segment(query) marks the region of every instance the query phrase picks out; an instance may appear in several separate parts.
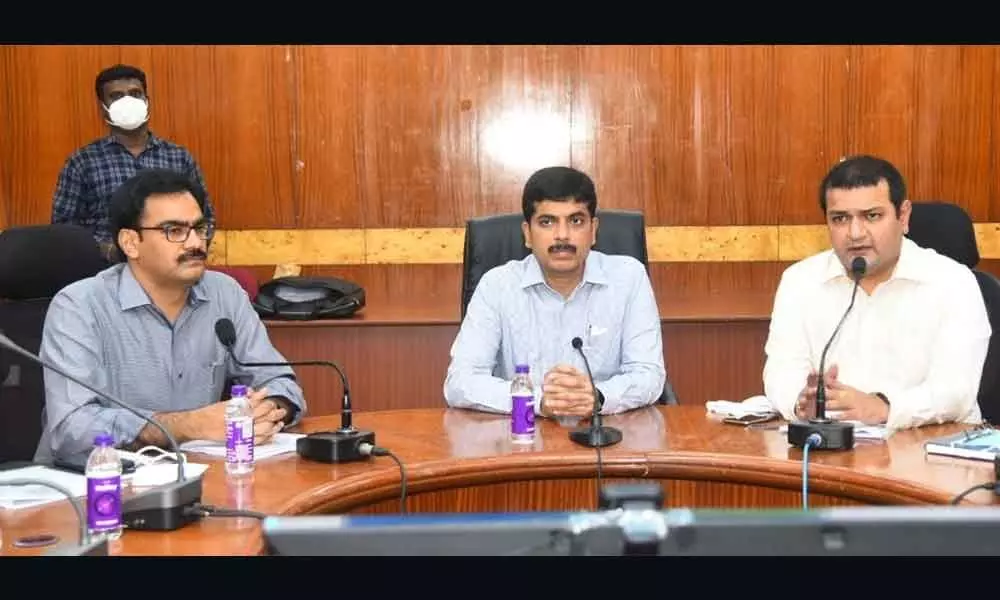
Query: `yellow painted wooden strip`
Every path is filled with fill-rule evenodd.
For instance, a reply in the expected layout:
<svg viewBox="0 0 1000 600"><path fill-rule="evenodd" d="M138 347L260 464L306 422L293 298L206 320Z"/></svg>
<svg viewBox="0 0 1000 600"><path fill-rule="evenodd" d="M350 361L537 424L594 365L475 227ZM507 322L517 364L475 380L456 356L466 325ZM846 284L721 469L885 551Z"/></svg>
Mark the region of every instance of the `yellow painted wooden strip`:
<svg viewBox="0 0 1000 600"><path fill-rule="evenodd" d="M464 239L464 228L408 228L404 229L292 229L262 230L218 230L209 251L209 264L241 266L288 264L295 265L420 264L461 264ZM826 225L748 226L663 226L646 228L650 262L730 262L795 261L830 248ZM975 230L982 259L1000 259L1000 223L976 223Z"/></svg>
<svg viewBox="0 0 1000 600"><path fill-rule="evenodd" d="M728 262L769 261L778 260L777 229L772 226L719 226L713 227L676 226L672 227L647 227L647 245L650 262Z"/></svg>
<svg viewBox="0 0 1000 600"><path fill-rule="evenodd" d="M268 265L287 263L306 265L340 265L361 264L365 263L364 231L356 229L284 229L280 230L248 230L226 231L226 264L235 266Z"/></svg>
<svg viewBox="0 0 1000 600"><path fill-rule="evenodd" d="M434 229L373 229L365 230L366 262L372 264L452 264L462 262L464 243L464 228L436 228Z"/></svg>

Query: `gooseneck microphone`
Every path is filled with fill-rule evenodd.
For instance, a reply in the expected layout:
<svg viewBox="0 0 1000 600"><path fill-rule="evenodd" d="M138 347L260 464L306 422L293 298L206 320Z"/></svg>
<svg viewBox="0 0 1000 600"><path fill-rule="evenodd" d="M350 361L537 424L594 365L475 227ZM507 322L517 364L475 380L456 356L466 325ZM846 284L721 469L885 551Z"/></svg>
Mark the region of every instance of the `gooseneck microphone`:
<svg viewBox="0 0 1000 600"><path fill-rule="evenodd" d="M352 423L352 411L349 387L347 378L340 366L331 361L248 362L242 362L235 356L234 347L236 340L236 333L234 323L229 318L220 318L214 323L217 337L237 366L248 367L321 366L327 366L335 369L341 378L343 393L340 429L333 431L315 432L298 439L296 443L297 453L304 458L315 461L329 463L338 463L365 460L371 456L371 452L365 450L377 447L374 432L355 429Z"/></svg>
<svg viewBox="0 0 1000 600"><path fill-rule="evenodd" d="M597 391L586 355L582 350L583 343L581 337L573 337L572 346L582 357L594 395L591 420L589 426L580 427L570 432L569 436L571 440L578 444L588 447L600 448L616 444L622 440L622 432L615 428L603 425L597 395Z"/></svg>
<svg viewBox="0 0 1000 600"><path fill-rule="evenodd" d="M0 334L0 346L27 358L81 386L105 400L129 412L155 427L164 435L176 457L178 468L177 481L154 487L144 492L122 499L122 522L128 529L139 530L174 531L199 518L191 513L190 508L200 503L202 496L202 477L186 478L184 472L184 459L178 443L168 429L154 419L146 416L120 400L69 374L65 371L19 346L4 334Z"/></svg>
<svg viewBox="0 0 1000 600"><path fill-rule="evenodd" d="M808 444L815 449L838 450L848 450L854 447L854 426L850 423L834 421L826 417L825 364L826 355L833 341L839 332L854 304L858 287L867 269L867 261L859 256L853 259L851 265L851 276L854 281L850 303L823 349L820 356L816 397L816 413L813 418L806 420L798 420L789 424L786 438L791 445L802 448ZM816 437L809 438L814 434L818 435L819 443L815 443Z"/></svg>

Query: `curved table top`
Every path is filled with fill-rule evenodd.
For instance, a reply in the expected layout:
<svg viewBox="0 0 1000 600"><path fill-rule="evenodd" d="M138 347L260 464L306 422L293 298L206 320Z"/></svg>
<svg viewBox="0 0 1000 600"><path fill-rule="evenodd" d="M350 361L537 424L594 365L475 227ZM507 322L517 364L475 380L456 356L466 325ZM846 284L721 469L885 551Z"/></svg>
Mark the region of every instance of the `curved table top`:
<svg viewBox="0 0 1000 600"><path fill-rule="evenodd" d="M377 444L394 452L406 466L409 490L416 491L519 480L558 477L593 477L596 470L596 451L573 444L560 424L546 419L538 420L540 435L533 446L519 448L508 439L509 417L455 409L438 408L355 413L355 426L375 432ZM795 489L801 485L802 451L788 445L784 435L775 429L751 429L722 423L699 406L658 406L604 418L606 424L623 430L623 442L601 451L605 477L643 477L709 480ZM900 432L885 441L858 441L854 450L846 452L813 452L810 456L810 490L877 503L945 503L965 489L993 479L992 463L924 454L922 441L963 429L954 423ZM227 478L219 459L190 453L189 460L211 465L205 474L203 503L234 508L237 494L245 495L244 508L274 515L338 512L359 505L399 497L400 474L396 463L386 456L362 462L337 464L309 462L292 453L259 461L249 482ZM261 552L260 525L251 519L207 518L172 533L128 531L111 546L112 553L130 555L252 555ZM12 546L18 537L45 532L59 535L62 543L75 543L78 528L75 513L65 501L31 509L0 511L1 554L41 554L53 548L22 549ZM308 418L296 429L305 433L339 428L340 416ZM993 503L993 493L982 491L967 496L968 504Z"/></svg>

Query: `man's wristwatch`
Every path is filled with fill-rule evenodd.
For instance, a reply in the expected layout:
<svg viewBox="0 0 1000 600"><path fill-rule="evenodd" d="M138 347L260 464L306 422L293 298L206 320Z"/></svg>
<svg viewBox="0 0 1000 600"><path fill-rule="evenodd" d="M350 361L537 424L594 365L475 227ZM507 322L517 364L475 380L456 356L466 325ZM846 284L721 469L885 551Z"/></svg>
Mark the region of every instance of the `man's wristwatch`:
<svg viewBox="0 0 1000 600"><path fill-rule="evenodd" d="M888 398L884 393L880 392L874 392L873 395L874 395L884 402L887 406L891 406Z"/></svg>

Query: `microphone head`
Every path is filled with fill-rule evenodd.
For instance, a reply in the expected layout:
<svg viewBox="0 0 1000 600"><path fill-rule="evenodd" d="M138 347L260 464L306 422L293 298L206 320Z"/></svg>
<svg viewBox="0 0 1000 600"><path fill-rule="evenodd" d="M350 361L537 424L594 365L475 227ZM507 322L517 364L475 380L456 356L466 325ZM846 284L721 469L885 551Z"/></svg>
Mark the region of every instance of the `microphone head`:
<svg viewBox="0 0 1000 600"><path fill-rule="evenodd" d="M235 344L236 336L235 326L231 320L227 318L219 318L215 324L215 331L218 339L226 348L230 348Z"/></svg>
<svg viewBox="0 0 1000 600"><path fill-rule="evenodd" d="M581 338L579 337L574 337L572 340L572 346L576 349L581 349L583 344Z"/></svg>
<svg viewBox="0 0 1000 600"><path fill-rule="evenodd" d="M851 265L851 274L854 279L859 279L863 277L867 269L867 262L864 257L858 256L853 259Z"/></svg>

